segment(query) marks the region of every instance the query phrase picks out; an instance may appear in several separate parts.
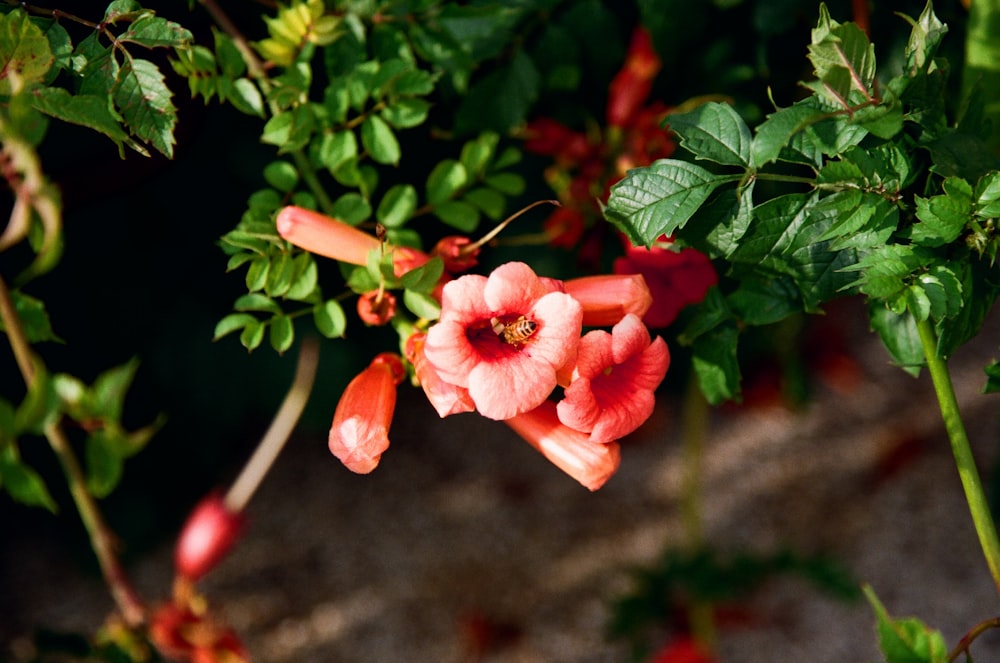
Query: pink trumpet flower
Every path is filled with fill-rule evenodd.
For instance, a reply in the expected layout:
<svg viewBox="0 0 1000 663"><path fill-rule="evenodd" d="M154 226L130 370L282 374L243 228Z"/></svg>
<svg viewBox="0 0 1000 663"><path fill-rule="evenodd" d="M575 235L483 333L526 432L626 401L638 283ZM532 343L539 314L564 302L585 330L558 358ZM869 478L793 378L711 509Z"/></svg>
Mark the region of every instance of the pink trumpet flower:
<svg viewBox="0 0 1000 663"><path fill-rule="evenodd" d="M616 324L627 314L633 314L642 319L652 304L652 296L643 276L639 274L612 274L583 277L564 281L565 292L582 304L583 312L582 326L610 326Z"/></svg>
<svg viewBox="0 0 1000 663"><path fill-rule="evenodd" d="M424 351L424 347L426 340L426 334L422 332L413 333L407 340L405 350L407 359L413 365L416 376L430 403L442 418L458 413L475 411L475 405L467 389L446 382L441 379L436 370L427 360Z"/></svg>
<svg viewBox="0 0 1000 663"><path fill-rule="evenodd" d="M427 331L425 355L443 381L466 389L479 412L488 418L503 420L536 408L547 398L557 383L557 371L574 359L581 329L582 309L577 301L560 290L560 283L540 278L524 263L512 262L499 266L489 276L465 275L446 284L443 289L440 321Z"/></svg>
<svg viewBox="0 0 1000 663"><path fill-rule="evenodd" d="M550 461L589 490L596 491L617 471L620 463L620 446L616 443L600 444L590 441L587 434L576 431L559 422L555 404L550 401L545 401L535 409L506 420L505 423Z"/></svg>
<svg viewBox="0 0 1000 663"><path fill-rule="evenodd" d="M406 371L399 356L392 353L380 353L373 360L370 365L355 377L344 390L336 408L328 440L329 450L351 471L363 474L370 473L378 464L382 455L389 445L388 433L393 415L396 401L396 386L406 377Z"/></svg>
<svg viewBox="0 0 1000 663"><path fill-rule="evenodd" d="M665 376L670 362L669 350L662 338L658 337L651 342L648 330L636 315L628 314L613 329L611 333L601 330L590 331L581 339L576 364L571 381L557 407L558 419L571 428L589 434L589 440L598 443L612 442L636 430L654 412L654 392Z"/></svg>

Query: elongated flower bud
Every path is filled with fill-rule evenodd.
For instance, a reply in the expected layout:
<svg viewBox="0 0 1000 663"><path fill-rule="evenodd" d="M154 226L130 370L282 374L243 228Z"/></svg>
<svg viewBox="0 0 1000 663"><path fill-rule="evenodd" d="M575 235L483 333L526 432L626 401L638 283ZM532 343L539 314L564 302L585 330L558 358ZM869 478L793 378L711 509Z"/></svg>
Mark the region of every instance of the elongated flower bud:
<svg viewBox="0 0 1000 663"><path fill-rule="evenodd" d="M649 309L653 301L652 296L643 276L639 274L610 274L570 279L564 282L565 291L580 303L583 309L583 326L611 326L617 324L626 315L632 313L641 319Z"/></svg>
<svg viewBox="0 0 1000 663"><path fill-rule="evenodd" d="M312 253L356 265L365 265L370 251L379 248L380 243L378 239L351 225L305 208L289 206L280 211L276 220L277 229L282 238L303 249Z"/></svg>
<svg viewBox="0 0 1000 663"><path fill-rule="evenodd" d="M329 449L347 468L356 473L367 474L376 468L382 455L389 445L388 434L396 401L396 387L405 378L406 372L400 357L391 353L379 353L371 363L348 384L337 405L328 439Z"/></svg>
<svg viewBox="0 0 1000 663"><path fill-rule="evenodd" d="M222 497L216 494L211 494L202 500L191 513L180 535L175 550L174 560L177 573L193 582L201 578L222 560L235 543L245 522L244 514L231 511L225 504Z"/></svg>
<svg viewBox="0 0 1000 663"><path fill-rule="evenodd" d="M588 435L574 430L562 424L558 419L555 402L545 401L538 408L504 421L526 441L559 468L591 491L597 491L617 470L620 463L620 446L615 442L604 444L591 442Z"/></svg>

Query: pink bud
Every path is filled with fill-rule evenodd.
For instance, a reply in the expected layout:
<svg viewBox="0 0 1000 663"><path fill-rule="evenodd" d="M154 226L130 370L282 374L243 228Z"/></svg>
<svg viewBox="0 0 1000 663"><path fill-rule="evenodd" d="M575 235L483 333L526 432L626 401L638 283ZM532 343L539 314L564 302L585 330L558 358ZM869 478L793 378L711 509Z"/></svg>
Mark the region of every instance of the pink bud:
<svg viewBox="0 0 1000 663"><path fill-rule="evenodd" d="M245 522L244 514L232 511L225 505L221 496L213 493L202 500L195 508L185 524L177 543L174 556L175 568L178 574L192 581L197 581L218 564L230 550L236 541Z"/></svg>

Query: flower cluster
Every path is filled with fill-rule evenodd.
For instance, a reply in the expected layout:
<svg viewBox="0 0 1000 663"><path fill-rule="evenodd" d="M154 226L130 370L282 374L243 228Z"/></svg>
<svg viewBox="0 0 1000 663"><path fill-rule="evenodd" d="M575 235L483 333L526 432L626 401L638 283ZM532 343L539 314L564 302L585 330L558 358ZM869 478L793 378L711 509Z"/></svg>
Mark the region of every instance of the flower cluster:
<svg viewBox="0 0 1000 663"><path fill-rule="evenodd" d="M440 317L436 320L397 325L405 331L404 356L382 352L348 384L337 406L329 436L329 450L354 472L368 473L376 467L389 444L388 434L395 406L397 387L410 372L440 416L475 411L488 418L505 422L545 456L592 491L600 487L617 469L621 454L616 441L637 429L652 413L655 391L667 372L670 352L662 338L652 339L642 319L654 299L643 277L635 274L591 276L563 281L538 276L526 263L508 262L487 275L457 273L476 264L477 245L460 238L449 238L434 249L447 266L439 284ZM289 207L278 214L278 231L285 239L309 251L356 264L364 264L371 250L392 251L393 266L401 275L431 258L412 249L399 253L358 229L301 208ZM365 322L375 319L374 295L359 296ZM389 317L404 315L391 307ZM393 301L385 291L382 301ZM562 399L553 400L561 388Z"/></svg>
<svg viewBox="0 0 1000 663"><path fill-rule="evenodd" d="M594 256L604 246L602 204L606 202L611 186L624 177L629 169L646 166L659 159L670 157L676 147L671 135L661 127L669 109L660 102L647 103L653 81L660 70L661 63L647 31L639 26L633 33L625 62L610 84L604 128L578 132L554 120L542 117L528 123L524 147L527 151L553 158L553 165L546 170L546 178L563 204L543 224L550 245L570 249L579 247L581 260L587 263L597 262ZM669 239L651 249L634 246L622 236L625 255L614 262L614 272L618 274L643 274L652 294L653 304L644 322L651 328L665 327L672 323L681 309L704 298L706 291L718 281L714 269L708 258L694 249L670 246Z"/></svg>

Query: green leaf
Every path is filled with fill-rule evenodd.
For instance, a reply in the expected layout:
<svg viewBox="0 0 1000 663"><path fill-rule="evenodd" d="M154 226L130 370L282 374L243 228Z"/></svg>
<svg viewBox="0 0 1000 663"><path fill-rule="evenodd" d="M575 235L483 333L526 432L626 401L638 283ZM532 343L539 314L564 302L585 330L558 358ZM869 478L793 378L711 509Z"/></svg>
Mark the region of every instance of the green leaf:
<svg viewBox="0 0 1000 663"><path fill-rule="evenodd" d="M346 328L346 316L344 310L336 300L331 299L315 306L313 310L314 322L319 332L327 338L333 338L342 337Z"/></svg>
<svg viewBox="0 0 1000 663"><path fill-rule="evenodd" d="M495 132L484 132L474 139L468 141L463 145L460 157L460 161L470 178L479 178L484 175L491 159L495 155L499 140L499 135Z"/></svg>
<svg viewBox="0 0 1000 663"><path fill-rule="evenodd" d="M31 506L40 506L55 514L59 510L41 476L34 469L23 463L18 452L16 445L12 442L0 446L0 484L15 501Z"/></svg>
<svg viewBox="0 0 1000 663"><path fill-rule="evenodd" d="M134 358L125 363L102 372L97 378L88 393L90 402L85 414L90 417L96 417L115 422L120 422L127 392L133 381L139 365L138 359Z"/></svg>
<svg viewBox="0 0 1000 663"><path fill-rule="evenodd" d="M259 292L255 293L249 293L241 296L234 302L234 309L241 312L252 311L263 312L280 313L282 309L271 298L264 294Z"/></svg>
<svg viewBox="0 0 1000 663"><path fill-rule="evenodd" d="M248 78L242 77L231 80L226 78L218 78L220 98L227 100L239 111L245 114L261 118L265 117L264 101L259 88Z"/></svg>
<svg viewBox="0 0 1000 663"><path fill-rule="evenodd" d="M950 177L943 182L944 194L926 198L915 196L916 208L916 216L921 221L910 228L910 238L919 245L930 247L937 247L949 244L960 236L971 216L972 210L972 188L964 179Z"/></svg>
<svg viewBox="0 0 1000 663"><path fill-rule="evenodd" d="M942 23L934 13L931 2L927 2L918 19L914 21L904 16L911 24L912 28L907 45L904 52L907 70L912 74L918 71L927 71L933 62L937 48L948 29L946 25Z"/></svg>
<svg viewBox="0 0 1000 663"><path fill-rule="evenodd" d="M311 253L302 252L293 259L293 273L292 282L284 297L291 300L304 301L309 301L317 290L318 278L318 271L316 263Z"/></svg>
<svg viewBox="0 0 1000 663"><path fill-rule="evenodd" d="M126 145L140 153L147 154L146 150L129 137L119 124L120 119L110 108L106 99L93 95L72 95L64 89L55 87L38 88L32 92L32 104L34 108L45 114L67 122L83 126L103 134L112 140L121 149L122 145Z"/></svg>
<svg viewBox="0 0 1000 663"><path fill-rule="evenodd" d="M246 325L240 335L240 339L241 343L248 351L252 351L261 345L266 329L265 324L255 319Z"/></svg>
<svg viewBox="0 0 1000 663"><path fill-rule="evenodd" d="M847 267L847 271L861 271L861 277L849 285L859 286L860 291L872 298L887 301L895 297L906 287L910 274L923 267L927 259L926 254L911 246L905 245L890 244L875 249L860 259L857 264Z"/></svg>
<svg viewBox="0 0 1000 663"><path fill-rule="evenodd" d="M450 159L439 162L432 170L427 179L426 186L427 203L435 207L449 200L456 195L458 191L465 187L469 180L469 175L465 168L460 162Z"/></svg>
<svg viewBox="0 0 1000 663"><path fill-rule="evenodd" d="M512 197L521 195L524 191L526 187L525 181L523 177L514 173L498 173L487 176L483 182L501 193Z"/></svg>
<svg viewBox="0 0 1000 663"><path fill-rule="evenodd" d="M814 98L809 98L768 115L764 122L757 126L751 147L752 165L758 168L778 159L782 152L791 142L796 135L830 117L830 111L818 107Z"/></svg>
<svg viewBox="0 0 1000 663"><path fill-rule="evenodd" d="M273 187L277 190L286 193L291 192L299 182L299 174L295 166L284 160L272 161L264 167L263 174L265 180Z"/></svg>
<svg viewBox="0 0 1000 663"><path fill-rule="evenodd" d="M876 614L879 645L887 663L949 663L948 648L941 633L928 627L915 617L895 619L890 616L869 585L865 585L862 590Z"/></svg>
<svg viewBox="0 0 1000 663"><path fill-rule="evenodd" d="M713 102L700 105L688 113L668 115L669 127L680 137L681 145L692 153L696 159L711 161L723 165L737 166L746 168L750 166L752 137L749 128L731 105Z"/></svg>
<svg viewBox="0 0 1000 663"><path fill-rule="evenodd" d="M429 295L408 289L404 291L403 301L407 309L419 318L430 320L435 320L440 317L441 305L436 299Z"/></svg>
<svg viewBox="0 0 1000 663"><path fill-rule="evenodd" d="M737 181L740 176L716 175L694 164L672 159L664 159L655 162L650 166L629 171L628 175L612 187L606 213L607 217L626 233L634 243L649 246L661 235L670 234L682 227L701 206L715 189L722 184Z"/></svg>
<svg viewBox="0 0 1000 663"><path fill-rule="evenodd" d="M294 340L294 328L292 320L288 315L276 315L271 319L269 337L270 343L273 349L281 355L290 348Z"/></svg>
<svg viewBox="0 0 1000 663"><path fill-rule="evenodd" d="M364 148L377 163L392 165L398 165L401 155L400 145L391 128L387 122L377 115L369 115L362 124L360 129L361 141Z"/></svg>
<svg viewBox="0 0 1000 663"><path fill-rule="evenodd" d="M409 184L397 184L390 188L383 197L376 211L376 219L387 228L397 228L405 224L412 216L417 207L418 195L415 188Z"/></svg>
<svg viewBox="0 0 1000 663"><path fill-rule="evenodd" d="M403 274L401 278L402 285L408 290L426 294L431 292L437 287L444 270L444 264L440 257L434 257L426 263Z"/></svg>
<svg viewBox="0 0 1000 663"><path fill-rule="evenodd" d="M914 318L908 313L898 314L891 311L881 302L871 301L869 305L869 317L872 328L879 336L895 364L915 377L919 374L921 368L926 361Z"/></svg>
<svg viewBox="0 0 1000 663"><path fill-rule="evenodd" d="M15 9L9 13L0 15L0 95L8 96L15 92L15 78L18 91L32 83L44 80L55 60L47 37L22 9Z"/></svg>
<svg viewBox="0 0 1000 663"><path fill-rule="evenodd" d="M866 100L871 99L876 70L874 48L861 28L854 23L840 24L832 19L825 5L820 4L820 15L817 25L812 31L812 42L808 48L810 60L821 85L820 90L832 103L846 107L859 97Z"/></svg>
<svg viewBox="0 0 1000 663"><path fill-rule="evenodd" d="M463 200L470 203L485 214L488 217L496 221L502 218L507 199L500 193L494 189L481 187L470 190L464 194Z"/></svg>
<svg viewBox="0 0 1000 663"><path fill-rule="evenodd" d="M370 204L364 197L357 193L351 192L341 196L335 201L331 211L333 217L351 225L357 225L367 220L372 215L372 209Z"/></svg>
<svg viewBox="0 0 1000 663"><path fill-rule="evenodd" d="M692 346L692 367L697 376L700 388L710 404L718 405L728 400L738 400L740 393L740 371L737 355L738 331L734 324L725 324L697 337Z"/></svg>
<svg viewBox="0 0 1000 663"><path fill-rule="evenodd" d="M260 140L264 143L277 146L279 155L304 148L308 143L315 128L315 116L309 105L303 104L292 109L272 116L265 124Z"/></svg>
<svg viewBox="0 0 1000 663"><path fill-rule="evenodd" d="M103 498L110 494L119 482L123 473L124 459L121 449L120 441L106 431L100 429L88 435L85 450L87 488L96 498Z"/></svg>
<svg viewBox="0 0 1000 663"><path fill-rule="evenodd" d="M743 278L735 291L728 295L726 299L730 309L745 325L760 326L776 323L793 314L802 310L798 289L790 278L780 276L772 278Z"/></svg>
<svg viewBox="0 0 1000 663"><path fill-rule="evenodd" d="M176 110L171 100L173 94L166 85L162 74L152 61L130 57L121 67L117 77L114 98L116 107L122 116L131 133L143 141L149 143L162 154L169 158L173 158L174 132L177 120Z"/></svg>
<svg viewBox="0 0 1000 663"><path fill-rule="evenodd" d="M271 266L270 261L267 256L256 256L250 263L245 279L248 292L255 292L264 289Z"/></svg>
<svg viewBox="0 0 1000 663"><path fill-rule="evenodd" d="M1000 172L996 171L992 171L980 178L976 185L974 194L975 204L975 213L979 216L985 218L996 217L1000 216Z"/></svg>
<svg viewBox="0 0 1000 663"><path fill-rule="evenodd" d="M265 282L264 289L266 294L272 297L280 297L284 295L291 286L294 275L294 266L291 254L282 252L272 260Z"/></svg>
<svg viewBox="0 0 1000 663"><path fill-rule="evenodd" d="M1000 392L1000 362L996 361L993 361L983 369L987 376L987 381L983 389L983 393L986 394Z"/></svg>
<svg viewBox="0 0 1000 663"><path fill-rule="evenodd" d="M480 217L479 209L468 203L463 201L456 201L452 200L437 205L434 209L434 214L444 223L466 233L470 233L474 231L478 225Z"/></svg>
<svg viewBox="0 0 1000 663"><path fill-rule="evenodd" d="M324 133L319 144L319 158L322 164L332 172L336 171L341 165L358 155L358 144L354 132L348 129L329 133Z"/></svg>
<svg viewBox="0 0 1000 663"><path fill-rule="evenodd" d="M147 14L132 22L126 30L118 36L118 42L130 42L147 48L170 47L183 47L189 44L193 39L191 32L174 22L156 16L152 14Z"/></svg>
<svg viewBox="0 0 1000 663"><path fill-rule="evenodd" d="M49 318L43 302L17 290L12 290L10 294L17 316L20 320L25 336L29 343L36 343L46 341L52 341L63 342L52 330ZM3 323L0 319L0 331L7 332Z"/></svg>
<svg viewBox="0 0 1000 663"><path fill-rule="evenodd" d="M216 325L212 341L216 341L232 332L242 329L252 323L256 322L256 318L252 315L248 313L231 313L222 318Z"/></svg>
<svg viewBox="0 0 1000 663"><path fill-rule="evenodd" d="M381 117L392 127L399 129L416 127L425 122L427 118L431 105L428 101L416 98L403 98L388 104L380 113Z"/></svg>

